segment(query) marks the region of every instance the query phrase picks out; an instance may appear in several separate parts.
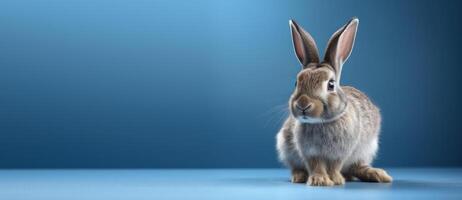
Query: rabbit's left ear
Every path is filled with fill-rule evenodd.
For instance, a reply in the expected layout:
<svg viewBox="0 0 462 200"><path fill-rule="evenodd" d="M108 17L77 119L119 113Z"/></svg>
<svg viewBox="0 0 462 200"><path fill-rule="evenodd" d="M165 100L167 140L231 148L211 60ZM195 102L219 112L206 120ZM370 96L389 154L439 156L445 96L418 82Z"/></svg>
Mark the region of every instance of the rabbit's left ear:
<svg viewBox="0 0 462 200"><path fill-rule="evenodd" d="M353 18L345 25L334 33L330 39L328 43L327 49L325 54L324 61L332 65L335 69L338 79L340 79L341 70L344 63L348 58L352 51L359 22L358 18Z"/></svg>

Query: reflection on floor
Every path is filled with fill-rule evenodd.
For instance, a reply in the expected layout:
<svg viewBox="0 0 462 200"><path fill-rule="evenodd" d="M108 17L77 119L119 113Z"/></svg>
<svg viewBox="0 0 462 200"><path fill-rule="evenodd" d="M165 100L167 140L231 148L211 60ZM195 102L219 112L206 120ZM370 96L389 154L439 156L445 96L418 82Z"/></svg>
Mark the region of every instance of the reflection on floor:
<svg viewBox="0 0 462 200"><path fill-rule="evenodd" d="M394 178L394 182L389 184L350 182L343 186L327 187L311 187L304 184L293 184L288 181L289 175L287 170L283 169L209 169L181 170L177 169L167 170L33 170L0 170L0 199L32 199L36 200L67 199L148 199L152 200L167 199L234 199L238 200L251 199L263 199L267 200L280 199L288 200L293 199L317 199L322 198L337 199L401 199L405 198L420 199L442 199L447 198L462 199L462 169L423 169L407 168L405 169L387 169Z"/></svg>

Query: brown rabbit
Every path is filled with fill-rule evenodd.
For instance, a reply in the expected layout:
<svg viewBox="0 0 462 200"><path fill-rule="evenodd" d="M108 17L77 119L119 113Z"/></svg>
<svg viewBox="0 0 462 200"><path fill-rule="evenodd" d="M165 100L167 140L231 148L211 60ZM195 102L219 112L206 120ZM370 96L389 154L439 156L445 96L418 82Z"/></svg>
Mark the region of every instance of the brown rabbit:
<svg viewBox="0 0 462 200"><path fill-rule="evenodd" d="M345 178L350 179L355 177L363 181L378 182L391 182L392 178L382 169L370 167L377 151L381 120L379 109L374 105L364 93L352 87L340 86L340 82L342 66L349 56L352 50L359 22L358 18L353 18L344 26L334 33L329 41L323 61L320 60L315 42L311 35L291 20L290 25L295 52L303 68L297 75L297 84L289 102L290 115L277 135L277 148L280 160L291 169L292 177L292 182L297 183L305 182L313 186L322 186L341 185L345 183Z"/></svg>

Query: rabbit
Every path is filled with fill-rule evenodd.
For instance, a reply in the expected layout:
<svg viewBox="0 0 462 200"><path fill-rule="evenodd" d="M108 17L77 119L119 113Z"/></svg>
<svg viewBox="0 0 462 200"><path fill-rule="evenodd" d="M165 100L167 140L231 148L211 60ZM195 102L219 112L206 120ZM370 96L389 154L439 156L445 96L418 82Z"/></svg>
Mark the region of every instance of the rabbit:
<svg viewBox="0 0 462 200"><path fill-rule="evenodd" d="M352 180L356 178L362 181L373 182L392 182L392 177L384 170L370 166L378 149L378 140L381 123L381 115L379 110L364 93L353 87L345 86L340 86L341 71L344 63L350 55L353 47L359 22L358 18L352 18L349 22L334 33L328 43L324 58L320 60L316 44L312 36L301 27L293 20L289 21L295 53L302 66L302 70L297 75L296 86L289 100L289 106L290 114L276 136L278 156L281 162L291 169L291 182L296 183L306 183L312 186L328 186L345 184L345 180Z"/></svg>

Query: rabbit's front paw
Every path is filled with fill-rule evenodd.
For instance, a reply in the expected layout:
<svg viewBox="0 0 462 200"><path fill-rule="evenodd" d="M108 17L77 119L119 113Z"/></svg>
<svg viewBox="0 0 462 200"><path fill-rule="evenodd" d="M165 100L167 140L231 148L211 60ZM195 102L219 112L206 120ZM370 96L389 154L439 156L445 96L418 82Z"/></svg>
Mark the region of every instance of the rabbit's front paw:
<svg viewBox="0 0 462 200"><path fill-rule="evenodd" d="M327 174L321 175L323 174L315 174L308 177L308 182L307 184L311 186L333 186L334 184L334 183L329 177Z"/></svg>
<svg viewBox="0 0 462 200"><path fill-rule="evenodd" d="M341 185L345 184L345 179L340 172L335 172L331 174L330 177L334 184L337 185Z"/></svg>

